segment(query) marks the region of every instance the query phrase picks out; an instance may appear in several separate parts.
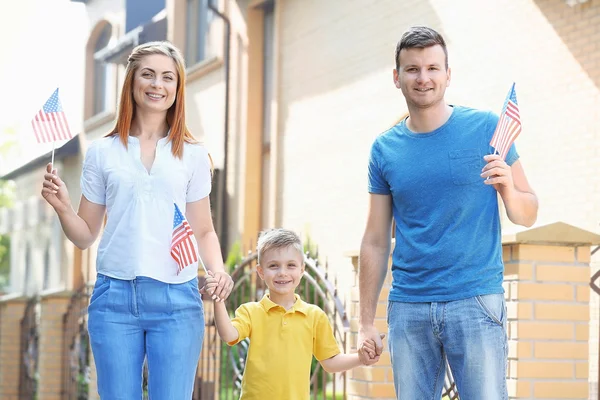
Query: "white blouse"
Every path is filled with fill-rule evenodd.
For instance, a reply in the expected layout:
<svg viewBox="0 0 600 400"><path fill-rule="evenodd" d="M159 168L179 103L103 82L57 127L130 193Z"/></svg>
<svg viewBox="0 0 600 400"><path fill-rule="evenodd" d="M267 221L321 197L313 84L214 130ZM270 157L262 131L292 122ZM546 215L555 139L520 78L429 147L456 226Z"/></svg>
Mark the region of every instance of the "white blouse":
<svg viewBox="0 0 600 400"><path fill-rule="evenodd" d="M139 140L135 137L129 137L127 150L117 135L94 140L86 152L81 179L82 194L91 202L107 206L107 222L99 245L96 267L98 272L117 279L131 280L138 276L145 276L168 283L184 283L197 276L198 262L188 265L177 275L178 267L170 253L175 203L184 214L186 203L198 201L208 196L211 190L211 166L207 150L200 144L185 144L182 159L174 157L171 152L171 143L165 138L159 140L156 149L155 160L149 173L142 163Z"/></svg>

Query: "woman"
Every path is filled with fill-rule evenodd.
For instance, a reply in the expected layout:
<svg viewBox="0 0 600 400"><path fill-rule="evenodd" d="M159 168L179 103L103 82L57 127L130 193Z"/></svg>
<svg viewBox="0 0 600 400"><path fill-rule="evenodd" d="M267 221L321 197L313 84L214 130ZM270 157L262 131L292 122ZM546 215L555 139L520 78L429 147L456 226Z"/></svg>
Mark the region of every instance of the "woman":
<svg viewBox="0 0 600 400"><path fill-rule="evenodd" d="M98 391L103 400L142 398L142 366L146 356L148 364L148 391L151 399L191 399L204 330L203 306L198 290L197 271L200 260L219 280L218 288L212 294L217 301L227 298L234 283L224 271L220 248L211 219L209 196L211 185L211 161L207 150L196 141L185 126L185 65L179 50L167 42L151 42L135 47L128 60L116 126L107 136L92 143L86 153L81 180L82 196L77 214L72 208L66 186L49 163L41 194L57 213L66 236L80 249L88 248L97 239L106 211L107 219L97 254L97 278L89 307L89 334L98 377ZM193 231L185 230L188 221ZM198 261L196 247L202 257Z"/></svg>

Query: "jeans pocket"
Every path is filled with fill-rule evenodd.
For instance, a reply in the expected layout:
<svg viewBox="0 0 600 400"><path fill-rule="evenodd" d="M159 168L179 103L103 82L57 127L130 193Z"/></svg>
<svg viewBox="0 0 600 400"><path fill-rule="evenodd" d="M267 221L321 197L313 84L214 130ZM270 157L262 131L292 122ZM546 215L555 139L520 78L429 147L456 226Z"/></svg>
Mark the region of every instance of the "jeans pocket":
<svg viewBox="0 0 600 400"><path fill-rule="evenodd" d="M450 169L452 180L455 185L466 185L474 183L478 181L482 181L480 174L484 164L483 158L478 149L474 148L472 149L464 149L449 151L449 157Z"/></svg>
<svg viewBox="0 0 600 400"><path fill-rule="evenodd" d="M483 312L495 323L501 326L505 325L504 324L506 312L505 310L506 306L505 305L504 294L491 294L487 295L479 295L475 297L476 300Z"/></svg>
<svg viewBox="0 0 600 400"><path fill-rule="evenodd" d="M108 296L108 292L110 288L110 284L111 280L110 278L102 274L98 274L97 279L94 286L90 300L88 308L88 312L92 307L95 308L99 306L98 303L103 303L99 300Z"/></svg>

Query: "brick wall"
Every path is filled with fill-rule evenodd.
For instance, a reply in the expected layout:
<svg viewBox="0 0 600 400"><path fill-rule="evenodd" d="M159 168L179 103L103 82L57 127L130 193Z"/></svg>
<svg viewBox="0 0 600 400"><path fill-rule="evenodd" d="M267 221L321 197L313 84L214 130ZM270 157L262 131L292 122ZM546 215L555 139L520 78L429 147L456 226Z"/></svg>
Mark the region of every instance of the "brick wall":
<svg viewBox="0 0 600 400"><path fill-rule="evenodd" d="M61 291L43 295L41 301L41 315L39 331L40 336L39 345L39 361L38 370L39 374L38 391L38 400L61 400L63 372L63 317L67 310L72 293L69 291Z"/></svg>
<svg viewBox="0 0 600 400"><path fill-rule="evenodd" d="M589 399L588 376L590 300L590 243L600 243L600 236L562 223L555 223L504 237L503 254L505 265L505 296L507 303L507 325L509 341L509 361L507 371L508 394L511 399L524 398L549 399L561 398L578 399ZM380 362L374 366L357 368L348 374L349 400L370 399L394 399L393 382L389 354L384 340L384 352ZM349 316L351 322L350 351L355 351L358 331L359 298L358 285L351 289ZM380 332L387 332L386 313L387 302L391 281L389 272L378 302L375 323ZM358 255L354 253L351 257L354 267L358 268Z"/></svg>
<svg viewBox="0 0 600 400"><path fill-rule="evenodd" d="M19 394L19 378L21 354L21 333L20 326L26 306L27 298L8 295L0 298L0 399L7 400L18 400Z"/></svg>
<svg viewBox="0 0 600 400"><path fill-rule="evenodd" d="M522 244L510 244L504 246L505 272L505 296L507 300L509 347L508 385L511 398L555 398L588 399L588 356L590 253L590 247L534 245Z"/></svg>
<svg viewBox="0 0 600 400"><path fill-rule="evenodd" d="M383 339L384 349L379 362L373 366L369 367L359 367L349 371L347 374L348 388L348 400L372 399L377 398L382 400L387 399L392 400L396 398L393 383L393 379L390 356L387 350L387 337ZM356 284L350 291L349 313L350 325L350 334L348 347L345 352L357 352L357 346L359 307L359 291ZM379 332L387 334L388 330L387 323L387 300L391 286L391 268L386 277L378 302L375 319L375 325ZM358 254L353 254L351 258L354 267L358 272Z"/></svg>

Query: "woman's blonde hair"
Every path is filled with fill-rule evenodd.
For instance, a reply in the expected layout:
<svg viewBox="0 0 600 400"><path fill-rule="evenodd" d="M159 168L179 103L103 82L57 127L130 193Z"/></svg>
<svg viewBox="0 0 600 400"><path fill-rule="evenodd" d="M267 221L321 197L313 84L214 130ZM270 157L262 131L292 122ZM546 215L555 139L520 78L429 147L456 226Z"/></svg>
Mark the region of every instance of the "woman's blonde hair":
<svg viewBox="0 0 600 400"><path fill-rule="evenodd" d="M178 77L176 95L174 103L167 112L167 122L170 129L168 138L172 146L172 152L175 157L181 158L183 154L184 143L194 143L198 142L189 131L185 123L185 62L180 50L168 41L155 41L139 45L134 48L128 59L119 105L117 121L113 130L107 136L118 135L122 143L127 147L129 133L132 121L135 116L135 103L133 95L133 88L134 76L139 67L143 57L156 54L170 57L175 63Z"/></svg>

